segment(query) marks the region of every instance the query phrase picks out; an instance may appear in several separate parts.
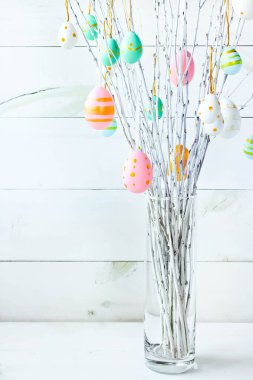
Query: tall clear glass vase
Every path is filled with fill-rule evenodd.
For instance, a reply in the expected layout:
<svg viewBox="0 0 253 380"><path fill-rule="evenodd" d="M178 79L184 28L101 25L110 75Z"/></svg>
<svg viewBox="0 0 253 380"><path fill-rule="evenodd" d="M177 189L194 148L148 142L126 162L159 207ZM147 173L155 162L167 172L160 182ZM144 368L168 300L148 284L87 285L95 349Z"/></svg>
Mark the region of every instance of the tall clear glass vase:
<svg viewBox="0 0 253 380"><path fill-rule="evenodd" d="M145 265L146 279L145 328L145 351L146 365L152 370L163 373L182 373L193 367L195 358L195 335L196 319L195 296L195 249L194 245L195 223L195 211L196 195L176 199L149 197L148 202L148 247Z"/></svg>

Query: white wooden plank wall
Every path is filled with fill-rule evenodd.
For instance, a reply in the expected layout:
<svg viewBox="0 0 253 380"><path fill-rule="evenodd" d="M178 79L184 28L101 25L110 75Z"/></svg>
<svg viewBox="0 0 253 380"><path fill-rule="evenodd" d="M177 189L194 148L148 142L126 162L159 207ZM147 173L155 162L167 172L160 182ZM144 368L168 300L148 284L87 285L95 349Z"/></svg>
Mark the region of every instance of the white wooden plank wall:
<svg viewBox="0 0 253 380"><path fill-rule="evenodd" d="M0 107L0 321L52 320L141 320L143 312L143 262L146 246L145 197L131 195L122 189L121 178L122 163L129 152L121 132L110 139L105 139L87 127L82 117L83 102L89 89L97 83L96 70L80 37L78 48L66 52L56 45L56 34L65 14L63 0L13 0L9 2L0 0L0 53L0 103L15 96L25 95ZM253 132L253 107L251 103L243 112L242 129L238 137L230 141L217 139L210 148L199 186L197 243L198 273L198 319L202 321L253 321L253 306L251 291L253 284L253 220L252 216L253 190L252 162L243 158L242 147L244 139ZM143 61L148 74L148 65L152 52L153 21L152 8L145 0L135 0L139 32L145 45ZM239 49L245 61L244 73L253 70L252 22L248 22ZM241 105L252 92L253 77L251 73L234 98ZM194 31L195 0L191 0L189 29ZM204 32L197 49L196 64L202 61L204 40ZM199 77L197 71L190 93L195 92ZM208 14L208 5L200 27L204 30ZM235 79L227 88L228 93L239 79ZM188 126L192 129L192 119Z"/></svg>

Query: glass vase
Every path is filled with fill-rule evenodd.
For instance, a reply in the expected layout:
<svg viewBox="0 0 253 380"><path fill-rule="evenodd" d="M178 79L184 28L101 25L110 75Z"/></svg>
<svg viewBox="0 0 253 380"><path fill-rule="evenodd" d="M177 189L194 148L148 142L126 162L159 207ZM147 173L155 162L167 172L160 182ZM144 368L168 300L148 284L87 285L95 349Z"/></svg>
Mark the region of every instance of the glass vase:
<svg viewBox="0 0 253 380"><path fill-rule="evenodd" d="M161 373L182 373L193 367L195 359L195 338L196 318L195 295L195 252L194 244L195 222L195 195L176 199L148 197L148 249L145 263L146 285L145 316L144 326L145 330L145 355L147 367Z"/></svg>

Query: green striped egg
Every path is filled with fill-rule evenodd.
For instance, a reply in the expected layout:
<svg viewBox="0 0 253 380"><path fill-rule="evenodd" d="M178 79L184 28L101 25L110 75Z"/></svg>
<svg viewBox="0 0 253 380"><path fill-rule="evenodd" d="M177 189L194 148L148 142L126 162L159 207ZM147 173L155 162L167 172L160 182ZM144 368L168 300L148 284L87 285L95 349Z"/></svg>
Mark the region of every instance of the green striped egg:
<svg viewBox="0 0 253 380"><path fill-rule="evenodd" d="M233 75L237 74L240 70L242 66L242 61L241 57L237 51L232 47L228 47L223 50L223 51L221 55L220 64L221 69L226 73L224 74Z"/></svg>
<svg viewBox="0 0 253 380"><path fill-rule="evenodd" d="M98 26L97 21L94 15L90 14L89 13L86 17L86 21L87 19L83 32L84 30L85 37L90 41L96 40L98 37Z"/></svg>
<svg viewBox="0 0 253 380"><path fill-rule="evenodd" d="M163 104L162 100L158 97L157 96L153 96L153 104L154 104L153 108L153 112L151 112L151 108L149 107L147 107L145 111L146 111L146 115L148 119L149 120L156 119L156 115L158 115L158 119L160 119L162 117L163 113Z"/></svg>
<svg viewBox="0 0 253 380"><path fill-rule="evenodd" d="M246 140L246 142L245 142L243 151L246 157L249 159L253 160L253 135L249 136Z"/></svg>
<svg viewBox="0 0 253 380"><path fill-rule="evenodd" d="M105 137L111 137L116 132L117 128L117 123L115 118L114 118L110 125L105 129L102 131L102 135Z"/></svg>
<svg viewBox="0 0 253 380"><path fill-rule="evenodd" d="M120 51L122 59L127 63L132 64L133 64L140 60L141 57L143 52L143 49L141 41L137 34L131 31L125 36L121 43Z"/></svg>
<svg viewBox="0 0 253 380"><path fill-rule="evenodd" d="M120 56L120 49L118 44L116 40L112 38L105 40L105 42L106 46L104 51L103 52L102 57L102 61L103 65L108 66L106 67L114 65L118 60Z"/></svg>

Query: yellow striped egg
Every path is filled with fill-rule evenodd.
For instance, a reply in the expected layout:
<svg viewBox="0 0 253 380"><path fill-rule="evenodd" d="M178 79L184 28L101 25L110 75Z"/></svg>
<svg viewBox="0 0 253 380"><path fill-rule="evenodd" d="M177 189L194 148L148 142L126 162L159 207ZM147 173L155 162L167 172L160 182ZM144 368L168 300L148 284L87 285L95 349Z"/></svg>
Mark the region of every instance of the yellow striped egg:
<svg viewBox="0 0 253 380"><path fill-rule="evenodd" d="M115 107L112 95L110 93L105 87L95 87L90 93L85 103L84 110L86 121L92 128L99 130L103 130L107 128L111 123L114 117L115 113Z"/></svg>
<svg viewBox="0 0 253 380"><path fill-rule="evenodd" d="M224 73L228 75L234 75L238 73L241 69L242 65L242 61L241 57L237 51L232 47L227 47L223 50L220 61L220 66Z"/></svg>
<svg viewBox="0 0 253 380"><path fill-rule="evenodd" d="M246 140L246 142L245 142L243 151L246 157L249 159L253 160L253 135L249 136Z"/></svg>

